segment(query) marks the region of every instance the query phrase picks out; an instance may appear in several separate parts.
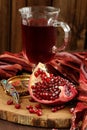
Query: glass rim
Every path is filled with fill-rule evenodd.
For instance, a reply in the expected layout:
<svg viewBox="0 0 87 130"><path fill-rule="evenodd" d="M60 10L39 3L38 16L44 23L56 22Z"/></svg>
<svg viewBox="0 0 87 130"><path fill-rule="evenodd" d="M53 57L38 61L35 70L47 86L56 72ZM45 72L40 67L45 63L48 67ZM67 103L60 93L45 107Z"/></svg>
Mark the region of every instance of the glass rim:
<svg viewBox="0 0 87 130"><path fill-rule="evenodd" d="M25 12L24 13L28 11L34 12L32 10L32 9L36 9L39 10L37 9L43 10L44 8L45 12L44 13L50 14L59 13L60 12L60 8L58 8L51 6L29 6L25 7L19 8L19 12L23 12L21 13Z"/></svg>

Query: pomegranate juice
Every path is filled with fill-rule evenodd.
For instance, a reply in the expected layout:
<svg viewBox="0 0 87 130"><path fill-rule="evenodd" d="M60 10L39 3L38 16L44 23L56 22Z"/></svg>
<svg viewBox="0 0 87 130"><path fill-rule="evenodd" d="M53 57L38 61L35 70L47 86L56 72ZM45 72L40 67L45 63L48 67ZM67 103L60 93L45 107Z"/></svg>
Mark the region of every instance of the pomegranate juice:
<svg viewBox="0 0 87 130"><path fill-rule="evenodd" d="M52 52L52 47L56 44L57 38L57 34L56 27L50 26L31 26L23 25L22 23L22 28L23 44L23 49L26 55L30 62L35 63L41 62L45 63L52 59L52 57L55 55Z"/></svg>

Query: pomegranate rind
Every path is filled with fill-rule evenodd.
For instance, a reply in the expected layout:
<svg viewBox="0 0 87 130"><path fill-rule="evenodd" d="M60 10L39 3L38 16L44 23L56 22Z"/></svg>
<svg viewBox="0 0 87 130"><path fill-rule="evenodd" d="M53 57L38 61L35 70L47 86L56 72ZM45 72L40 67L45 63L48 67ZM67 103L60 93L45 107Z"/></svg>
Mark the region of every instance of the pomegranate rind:
<svg viewBox="0 0 87 130"><path fill-rule="evenodd" d="M68 102L74 98L77 94L77 92L76 88L72 85L70 88L70 90L71 94L69 96L65 95L65 91L66 87L64 86L59 86L59 88L61 91L58 98L54 100L45 100L43 99L41 100L34 96L32 90L31 86L33 86L33 85L41 80L38 76L38 79L37 76L36 78L34 74L38 69L39 68L45 72L48 77L49 77L50 74L48 73L45 65L41 63L39 63L34 70L30 77L29 83L29 87L27 88L29 88L29 92L32 98L36 101L40 103L52 105L53 104L59 104L60 105L64 103Z"/></svg>

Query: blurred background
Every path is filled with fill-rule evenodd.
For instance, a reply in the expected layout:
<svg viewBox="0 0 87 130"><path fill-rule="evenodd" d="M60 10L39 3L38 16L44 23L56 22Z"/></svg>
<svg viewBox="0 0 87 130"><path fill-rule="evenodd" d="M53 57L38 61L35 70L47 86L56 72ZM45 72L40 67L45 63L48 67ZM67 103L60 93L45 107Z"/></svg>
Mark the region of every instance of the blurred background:
<svg viewBox="0 0 87 130"><path fill-rule="evenodd" d="M60 17L63 18L64 21L67 22L71 29L71 37L68 49L71 50L81 50L87 49L87 0L0 0L0 53L2 53L5 51L10 51L14 53L15 52L20 52L22 48L21 28L21 20L20 15L18 11L19 8L26 6L31 6L36 5L34 6L40 5L44 5L57 7L61 9ZM61 43L62 36L60 36L60 41ZM61 29L60 30L61 32Z"/></svg>

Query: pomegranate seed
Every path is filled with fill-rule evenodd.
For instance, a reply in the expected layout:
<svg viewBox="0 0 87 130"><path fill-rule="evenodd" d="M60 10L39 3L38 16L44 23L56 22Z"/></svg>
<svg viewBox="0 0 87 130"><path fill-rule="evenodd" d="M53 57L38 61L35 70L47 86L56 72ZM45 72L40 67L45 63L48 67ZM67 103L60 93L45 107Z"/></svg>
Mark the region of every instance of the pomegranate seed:
<svg viewBox="0 0 87 130"><path fill-rule="evenodd" d="M39 73L38 75L38 71L37 71L34 73L35 77L38 77Z"/></svg>
<svg viewBox="0 0 87 130"><path fill-rule="evenodd" d="M13 104L13 100L11 99L7 101L7 105L12 105Z"/></svg>
<svg viewBox="0 0 87 130"><path fill-rule="evenodd" d="M30 85L30 86L32 90L31 92L33 95L34 98L35 96L35 100L45 104L46 100L47 100L48 103L52 104L53 101L53 105L54 104L59 101L58 100L60 97L61 99L60 98L61 101L62 102L61 98L62 96L63 98L62 93L61 91L65 91L64 94L69 97L70 96L72 96L73 99L73 92L72 94L73 89L70 87L74 87L74 85L67 80L63 78L60 76L54 76L54 75L49 73L44 69L37 67L34 73L34 76L37 77L34 83L34 85ZM56 108L51 111L56 111L63 108L64 107L60 107L60 106ZM31 79L34 79L33 78L33 74L32 77ZM39 109L38 107L35 108ZM32 81L34 80L32 80L30 80ZM51 102L49 102L50 100ZM68 102L68 99L67 100Z"/></svg>
<svg viewBox="0 0 87 130"><path fill-rule="evenodd" d="M41 105L40 104L36 104L35 107L38 109L42 109Z"/></svg>
<svg viewBox="0 0 87 130"><path fill-rule="evenodd" d="M28 106L27 104L26 109L30 109L31 108L32 110L33 106L29 105Z"/></svg>
<svg viewBox="0 0 87 130"><path fill-rule="evenodd" d="M45 81L47 78L46 74L44 72L41 76L41 78Z"/></svg>
<svg viewBox="0 0 87 130"><path fill-rule="evenodd" d="M42 111L39 109L36 114L39 116L42 116Z"/></svg>
<svg viewBox="0 0 87 130"><path fill-rule="evenodd" d="M30 110L29 111L29 113L36 114L39 116L43 115L42 114L41 105L40 104L36 104L35 107L34 107L30 105L26 106L26 109Z"/></svg>
<svg viewBox="0 0 87 130"><path fill-rule="evenodd" d="M33 108L35 114L36 113L37 114L38 109L37 108Z"/></svg>
<svg viewBox="0 0 87 130"><path fill-rule="evenodd" d="M34 114L35 112L36 114L36 110L34 108L30 108L29 111L29 112Z"/></svg>
<svg viewBox="0 0 87 130"><path fill-rule="evenodd" d="M44 73L40 68L34 73L35 77L37 77L41 74L45 74Z"/></svg>
<svg viewBox="0 0 87 130"><path fill-rule="evenodd" d="M58 106L57 109L59 110L64 108L66 106L64 105L60 105L62 106Z"/></svg>
<svg viewBox="0 0 87 130"><path fill-rule="evenodd" d="M15 108L18 109L20 109L21 105L19 104L15 104Z"/></svg>
<svg viewBox="0 0 87 130"><path fill-rule="evenodd" d="M59 76L53 76L53 74L49 74L51 75L48 77L46 76L45 72L43 72L40 70L36 71L36 73L37 71L42 80L42 82L38 82L33 86L32 87L33 91L33 95L41 100L41 99L48 100L54 100L59 97L59 95L61 91L59 88L59 86L62 86L60 85L65 86L66 86L65 91L66 95L70 96L70 87L68 86L71 86L71 83L68 82L68 80L64 79ZM41 74L43 75L40 75Z"/></svg>
<svg viewBox="0 0 87 130"><path fill-rule="evenodd" d="M64 108L65 106L66 105L62 105L60 106L56 106L51 109L52 112L55 112L59 110Z"/></svg>
<svg viewBox="0 0 87 130"><path fill-rule="evenodd" d="M55 108L52 108L52 112L56 112L57 111L57 107L53 107Z"/></svg>

